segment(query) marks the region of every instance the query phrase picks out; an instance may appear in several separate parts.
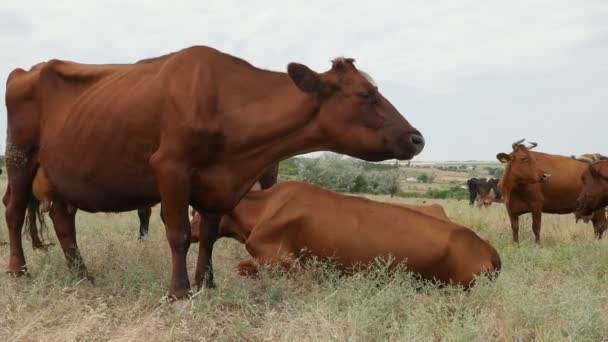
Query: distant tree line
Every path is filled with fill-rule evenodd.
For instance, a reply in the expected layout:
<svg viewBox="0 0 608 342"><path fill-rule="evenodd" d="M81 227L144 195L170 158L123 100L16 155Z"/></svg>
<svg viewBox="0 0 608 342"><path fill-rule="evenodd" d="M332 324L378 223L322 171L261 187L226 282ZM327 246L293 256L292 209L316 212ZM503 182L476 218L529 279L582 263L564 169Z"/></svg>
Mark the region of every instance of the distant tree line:
<svg viewBox="0 0 608 342"><path fill-rule="evenodd" d="M281 162L279 170L279 181L294 180L311 183L337 192L352 193L381 194L397 195L403 197L417 197L439 199L466 199L469 191L459 182L451 182L448 189L429 189L424 192L403 192L400 186L400 174L397 164L377 163L366 162L332 153L325 153L316 158L293 157ZM425 183L429 184L435 182L435 175L431 172L418 174L415 178L418 183Z"/></svg>
<svg viewBox="0 0 608 342"><path fill-rule="evenodd" d="M395 195L399 190L399 174L397 165L374 163L362 161L332 153L324 153L318 158L291 158L280 163L279 180L297 180L315 184L339 192L357 193L384 194Z"/></svg>

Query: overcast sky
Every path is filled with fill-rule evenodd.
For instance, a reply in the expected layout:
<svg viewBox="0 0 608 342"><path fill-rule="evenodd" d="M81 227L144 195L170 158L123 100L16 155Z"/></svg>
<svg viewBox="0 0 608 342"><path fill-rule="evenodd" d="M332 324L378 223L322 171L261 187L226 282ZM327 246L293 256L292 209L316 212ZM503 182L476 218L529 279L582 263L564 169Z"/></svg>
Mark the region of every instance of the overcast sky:
<svg viewBox="0 0 608 342"><path fill-rule="evenodd" d="M327 71L334 56L355 57L358 67L373 75L382 92L426 138L428 144L417 160L495 160L496 153L509 150L512 141L525 137L539 143L538 150L560 154L574 154L592 152L608 153L608 0L442 1L235 1L152 1L107 0L88 3L80 0L28 1L24 0L2 0L0 12L0 91L3 95L8 72L17 67L27 68L36 63L56 58L88 63L107 63L128 62L160 55L193 45L208 45L243 58L259 67L284 71L289 61L301 62L318 71ZM6 107L0 109L0 138L4 143L6 132Z"/></svg>

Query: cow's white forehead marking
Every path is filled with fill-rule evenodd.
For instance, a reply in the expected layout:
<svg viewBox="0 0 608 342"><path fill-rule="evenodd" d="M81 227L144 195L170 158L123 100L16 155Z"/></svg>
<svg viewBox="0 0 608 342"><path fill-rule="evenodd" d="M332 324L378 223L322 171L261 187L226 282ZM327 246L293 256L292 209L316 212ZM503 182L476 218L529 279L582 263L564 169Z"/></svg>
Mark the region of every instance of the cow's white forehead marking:
<svg viewBox="0 0 608 342"><path fill-rule="evenodd" d="M366 72L362 70L358 69L358 70L364 77L369 82L375 87L378 87L377 84L373 78Z"/></svg>

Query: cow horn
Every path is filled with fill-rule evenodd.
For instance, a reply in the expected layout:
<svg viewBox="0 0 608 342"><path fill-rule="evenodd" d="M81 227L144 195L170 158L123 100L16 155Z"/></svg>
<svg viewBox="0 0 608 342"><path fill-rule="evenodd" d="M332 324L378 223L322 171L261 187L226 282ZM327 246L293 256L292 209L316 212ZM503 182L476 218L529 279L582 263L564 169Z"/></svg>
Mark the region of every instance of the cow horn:
<svg viewBox="0 0 608 342"><path fill-rule="evenodd" d="M576 160L592 164L594 161L593 159L582 156L574 156L573 154L572 158Z"/></svg>
<svg viewBox="0 0 608 342"><path fill-rule="evenodd" d="M537 144L539 143L534 142L530 142L530 146L528 148L529 150L534 148L539 145Z"/></svg>
<svg viewBox="0 0 608 342"><path fill-rule="evenodd" d="M520 145L525 139L524 137L523 139L521 139L517 141L516 141L512 144L512 148L515 150L519 144Z"/></svg>

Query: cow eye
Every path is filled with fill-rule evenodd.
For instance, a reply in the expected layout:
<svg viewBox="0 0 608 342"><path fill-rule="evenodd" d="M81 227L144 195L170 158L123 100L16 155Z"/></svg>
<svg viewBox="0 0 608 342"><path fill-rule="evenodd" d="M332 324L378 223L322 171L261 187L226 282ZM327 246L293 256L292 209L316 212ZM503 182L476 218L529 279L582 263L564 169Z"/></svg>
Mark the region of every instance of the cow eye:
<svg viewBox="0 0 608 342"><path fill-rule="evenodd" d="M360 98L360 99L367 100L371 100L372 98L372 94L368 92L360 92L356 93L356 96Z"/></svg>

